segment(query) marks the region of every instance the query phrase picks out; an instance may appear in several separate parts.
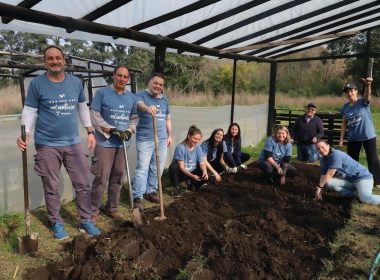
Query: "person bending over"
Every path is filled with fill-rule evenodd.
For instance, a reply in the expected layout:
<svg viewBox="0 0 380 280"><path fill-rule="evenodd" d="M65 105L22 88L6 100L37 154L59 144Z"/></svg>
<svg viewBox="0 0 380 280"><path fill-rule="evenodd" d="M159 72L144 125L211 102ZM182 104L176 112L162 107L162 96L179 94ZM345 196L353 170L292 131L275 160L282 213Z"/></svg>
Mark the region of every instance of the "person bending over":
<svg viewBox="0 0 380 280"><path fill-rule="evenodd" d="M176 147L171 165L169 167L169 177L175 189L171 195L175 198L181 197L182 193L179 185L181 181L188 181L188 186L198 188L207 181L209 177L200 145L198 144L202 137L202 134L199 128L193 125L189 129L186 138Z"/></svg>
<svg viewBox="0 0 380 280"><path fill-rule="evenodd" d="M357 192L360 202L380 205L380 195L372 195L373 183L373 177L369 170L353 159L347 154L341 151L333 149L324 141L320 141L315 145L321 156L320 163L321 174L319 184L316 188L315 198L318 200L322 200L322 191L326 186L327 188L337 192L346 197L354 197Z"/></svg>

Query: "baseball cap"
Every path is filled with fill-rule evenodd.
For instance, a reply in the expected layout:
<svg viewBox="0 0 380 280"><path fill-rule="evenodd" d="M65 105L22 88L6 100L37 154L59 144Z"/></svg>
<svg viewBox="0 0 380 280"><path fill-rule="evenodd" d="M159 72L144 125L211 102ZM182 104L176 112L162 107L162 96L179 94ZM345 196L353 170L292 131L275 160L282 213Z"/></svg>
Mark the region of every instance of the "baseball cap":
<svg viewBox="0 0 380 280"><path fill-rule="evenodd" d="M349 83L345 84L345 85L343 89L343 92L347 91L349 89L357 89L356 85L352 83Z"/></svg>
<svg viewBox="0 0 380 280"><path fill-rule="evenodd" d="M307 107L317 108L315 104L313 103L309 103L309 105L308 103L306 107L309 108Z"/></svg>

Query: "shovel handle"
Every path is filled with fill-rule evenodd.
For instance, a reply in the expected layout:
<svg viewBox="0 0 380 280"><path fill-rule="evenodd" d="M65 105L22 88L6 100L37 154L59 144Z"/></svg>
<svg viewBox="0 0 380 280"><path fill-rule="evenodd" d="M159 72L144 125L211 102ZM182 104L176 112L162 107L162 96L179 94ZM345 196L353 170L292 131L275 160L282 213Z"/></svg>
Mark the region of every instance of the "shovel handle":
<svg viewBox="0 0 380 280"><path fill-rule="evenodd" d="M166 219L164 212L163 194L162 189L160 165L159 157L158 138L157 128L156 121L156 117L154 116L152 116L153 125L154 141L155 145L156 163L157 175L158 185L160 204L160 216L162 219Z"/></svg>
<svg viewBox="0 0 380 280"><path fill-rule="evenodd" d="M374 58L368 58L367 67L367 73L366 77L372 77L373 68Z"/></svg>
<svg viewBox="0 0 380 280"><path fill-rule="evenodd" d="M30 219L29 202L28 185L28 181L27 160L27 153L26 150L22 151L23 174L23 179L24 199L25 222L26 234L30 236L30 224L31 226ZM24 142L26 140L26 136L25 125L21 125L21 137Z"/></svg>

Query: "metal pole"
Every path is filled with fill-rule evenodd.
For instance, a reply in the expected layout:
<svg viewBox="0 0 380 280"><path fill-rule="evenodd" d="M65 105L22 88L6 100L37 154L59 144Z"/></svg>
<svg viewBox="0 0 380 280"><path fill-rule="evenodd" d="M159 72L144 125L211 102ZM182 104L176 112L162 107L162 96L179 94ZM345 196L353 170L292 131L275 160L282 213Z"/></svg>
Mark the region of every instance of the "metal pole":
<svg viewBox="0 0 380 280"><path fill-rule="evenodd" d="M277 62L273 62L271 63L270 72L270 81L269 90L268 111L268 117L267 132L267 136L271 135L272 133L273 128L274 124L275 102L276 80L277 70Z"/></svg>
<svg viewBox="0 0 380 280"><path fill-rule="evenodd" d="M166 47L164 44L160 43L155 46L155 53L154 72L157 73L164 73L165 61Z"/></svg>
<svg viewBox="0 0 380 280"><path fill-rule="evenodd" d="M236 72L237 62L235 58L233 61L233 68L232 85L232 94L231 107L230 120L230 124L232 124L234 120L234 110L235 102L236 84Z"/></svg>

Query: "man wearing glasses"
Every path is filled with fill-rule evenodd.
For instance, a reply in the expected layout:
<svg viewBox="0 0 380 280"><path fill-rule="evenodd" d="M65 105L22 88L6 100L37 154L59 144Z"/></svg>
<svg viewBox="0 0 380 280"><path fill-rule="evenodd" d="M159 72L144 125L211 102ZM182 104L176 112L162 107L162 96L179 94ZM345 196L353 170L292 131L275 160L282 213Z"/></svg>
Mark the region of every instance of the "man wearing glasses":
<svg viewBox="0 0 380 280"><path fill-rule="evenodd" d="M294 127L292 135L297 145L297 160L304 162L312 162L317 161L319 157L316 149L315 144L318 140L324 136L324 130L322 120L317 116L315 116L316 110L316 105L313 103L309 103L305 108L305 114L297 118Z"/></svg>

